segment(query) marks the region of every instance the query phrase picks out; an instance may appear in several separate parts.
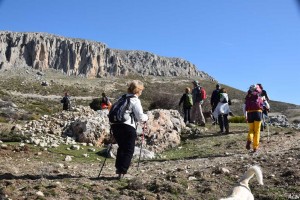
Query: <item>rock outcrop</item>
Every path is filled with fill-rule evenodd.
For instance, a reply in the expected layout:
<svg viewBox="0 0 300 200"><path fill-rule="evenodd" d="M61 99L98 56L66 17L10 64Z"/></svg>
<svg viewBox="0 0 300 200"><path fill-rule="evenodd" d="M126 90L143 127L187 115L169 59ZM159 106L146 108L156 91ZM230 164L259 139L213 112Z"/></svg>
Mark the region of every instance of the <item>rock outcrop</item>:
<svg viewBox="0 0 300 200"><path fill-rule="evenodd" d="M197 70L195 65L185 60L178 58L169 58L156 55L148 52L140 51L130 51L110 49L105 44L98 42L72 38L67 38L44 33L25 33L4 31L0 31L0 69L4 68L28 66L41 70L50 68L60 70L68 75L84 76L89 77L118 76L133 74L161 76L199 76L208 79L214 79L205 73Z"/></svg>
<svg viewBox="0 0 300 200"><path fill-rule="evenodd" d="M71 111L62 111L51 116L45 115L39 120L34 120L30 121L22 127L18 128L17 132L30 138L26 143L32 143L44 147L55 147L64 144L70 145L78 143L83 143L97 146L101 146L106 141L110 139L109 130L110 128L106 110L95 111L88 107L80 106ZM137 146L140 146L143 140L143 147L153 152L158 153L170 148L180 145L180 135L181 131L185 126L183 120L178 111L174 110L153 110L147 112L149 119L147 122L147 131L145 134L145 140L138 139ZM140 137L142 134L142 130L140 126L137 131Z"/></svg>

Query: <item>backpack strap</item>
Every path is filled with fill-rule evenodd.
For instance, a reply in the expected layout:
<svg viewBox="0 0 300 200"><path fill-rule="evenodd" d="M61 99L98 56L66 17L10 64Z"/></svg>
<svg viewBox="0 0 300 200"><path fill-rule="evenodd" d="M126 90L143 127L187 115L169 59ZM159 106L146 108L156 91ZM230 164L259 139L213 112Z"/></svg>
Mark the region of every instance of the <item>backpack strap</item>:
<svg viewBox="0 0 300 200"><path fill-rule="evenodd" d="M131 98L135 98L137 96L133 95L128 96L125 94L121 97L127 98L127 101L126 110L129 110L130 104L130 100ZM131 118L131 123L132 125L135 118L134 112L133 111L129 114Z"/></svg>

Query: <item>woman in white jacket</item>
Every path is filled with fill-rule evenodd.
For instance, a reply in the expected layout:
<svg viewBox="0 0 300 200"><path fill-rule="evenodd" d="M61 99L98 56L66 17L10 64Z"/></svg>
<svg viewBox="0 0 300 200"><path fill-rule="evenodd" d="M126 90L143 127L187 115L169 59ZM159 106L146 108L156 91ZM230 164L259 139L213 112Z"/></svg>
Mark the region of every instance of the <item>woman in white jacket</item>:
<svg viewBox="0 0 300 200"><path fill-rule="evenodd" d="M218 120L220 129L220 133L224 133L228 134L229 132L229 126L228 117L229 113L231 113L229 106L230 104L231 106L231 102L229 98L225 88L221 88L223 89L220 89L219 98L219 102L213 113L214 117L219 119ZM226 131L225 133L224 131L224 127Z"/></svg>
<svg viewBox="0 0 300 200"><path fill-rule="evenodd" d="M119 123L115 123L111 124L113 135L116 140L119 147L118 147L115 165L116 169L116 174L118 174L118 178L122 178L126 174L131 162L133 156L135 145L135 141L137 137L136 130L136 122L145 122L148 120L148 116L143 113L143 109L141 105L141 102L138 97L142 94L144 87L142 82L137 80L133 80L130 84L128 88L128 92L125 97L130 97L130 104L126 113L127 117L125 122Z"/></svg>

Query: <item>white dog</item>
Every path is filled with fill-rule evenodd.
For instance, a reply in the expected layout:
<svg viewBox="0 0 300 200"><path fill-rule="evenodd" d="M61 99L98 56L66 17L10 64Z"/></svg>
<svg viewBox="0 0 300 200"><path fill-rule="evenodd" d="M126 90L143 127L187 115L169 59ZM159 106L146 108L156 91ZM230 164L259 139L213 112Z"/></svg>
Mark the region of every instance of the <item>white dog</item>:
<svg viewBox="0 0 300 200"><path fill-rule="evenodd" d="M230 196L229 197L220 199L221 200L254 200L254 198L253 194L252 194L248 184L249 181L253 176L255 173L258 182L259 182L260 185L263 185L263 177L262 172L259 166L255 165L255 166L250 167L243 176L240 181L238 185L234 187L232 192Z"/></svg>

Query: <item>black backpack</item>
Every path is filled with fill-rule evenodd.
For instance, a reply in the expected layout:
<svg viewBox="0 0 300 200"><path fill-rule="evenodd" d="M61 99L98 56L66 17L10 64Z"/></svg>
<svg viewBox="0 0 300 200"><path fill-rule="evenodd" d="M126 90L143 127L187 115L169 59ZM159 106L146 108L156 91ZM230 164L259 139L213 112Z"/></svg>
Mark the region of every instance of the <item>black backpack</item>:
<svg viewBox="0 0 300 200"><path fill-rule="evenodd" d="M130 98L136 97L134 95L130 96L126 96L126 94L124 94L117 102L113 104L108 115L110 124L111 123L122 123L126 121L131 117L132 121L131 123L133 123L134 113L128 114L126 116L126 112L129 108L130 104Z"/></svg>

